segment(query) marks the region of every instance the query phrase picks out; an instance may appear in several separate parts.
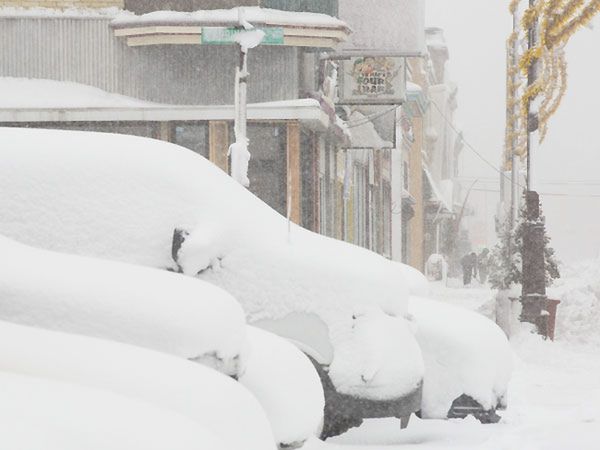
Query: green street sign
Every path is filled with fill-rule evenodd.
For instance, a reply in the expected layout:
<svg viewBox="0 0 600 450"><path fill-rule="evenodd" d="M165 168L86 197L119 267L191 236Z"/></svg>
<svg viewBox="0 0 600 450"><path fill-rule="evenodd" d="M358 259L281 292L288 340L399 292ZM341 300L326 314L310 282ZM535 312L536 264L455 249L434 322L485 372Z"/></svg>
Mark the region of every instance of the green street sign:
<svg viewBox="0 0 600 450"><path fill-rule="evenodd" d="M235 43L235 36L245 30L241 28L225 27L202 27L201 44L218 45ZM284 30L280 27L271 27L269 28L257 28L265 33L265 36L260 45L284 45Z"/></svg>

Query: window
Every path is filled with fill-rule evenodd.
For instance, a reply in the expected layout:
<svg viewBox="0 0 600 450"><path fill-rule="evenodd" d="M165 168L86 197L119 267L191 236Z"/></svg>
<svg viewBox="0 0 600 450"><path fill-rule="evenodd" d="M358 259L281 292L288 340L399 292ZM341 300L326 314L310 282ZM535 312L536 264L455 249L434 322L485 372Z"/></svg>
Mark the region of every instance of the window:
<svg viewBox="0 0 600 450"><path fill-rule="evenodd" d="M209 143L208 124L205 122L183 122L174 124L173 133L173 142L187 148L209 159Z"/></svg>

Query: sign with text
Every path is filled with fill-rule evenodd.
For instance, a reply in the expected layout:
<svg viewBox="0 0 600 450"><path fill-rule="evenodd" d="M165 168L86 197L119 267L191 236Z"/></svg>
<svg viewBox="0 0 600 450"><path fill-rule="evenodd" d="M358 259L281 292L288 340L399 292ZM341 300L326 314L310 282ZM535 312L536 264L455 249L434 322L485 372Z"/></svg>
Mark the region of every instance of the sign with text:
<svg viewBox="0 0 600 450"><path fill-rule="evenodd" d="M210 44L214 45L231 44L236 42L235 38L240 32L245 31L243 28L225 27L203 27L201 37L202 44ZM284 45L284 30L280 27L271 27L269 28L257 28L265 33L265 36L260 45Z"/></svg>
<svg viewBox="0 0 600 450"><path fill-rule="evenodd" d="M405 101L406 92L405 59L400 57L354 57L341 61L342 69L340 73L339 104L363 104L367 105L400 104Z"/></svg>

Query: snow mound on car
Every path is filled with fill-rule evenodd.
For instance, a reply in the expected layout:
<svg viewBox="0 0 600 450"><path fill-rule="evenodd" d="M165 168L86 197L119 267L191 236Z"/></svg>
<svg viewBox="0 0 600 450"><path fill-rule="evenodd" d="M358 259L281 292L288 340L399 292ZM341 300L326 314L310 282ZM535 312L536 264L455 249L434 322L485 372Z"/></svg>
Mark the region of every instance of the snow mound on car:
<svg viewBox="0 0 600 450"><path fill-rule="evenodd" d="M102 390L86 388L73 384L62 383L41 378L17 375L13 373L0 372L0 421L1 425L0 448L7 449L50 450L162 450L200 450L204 449L219 450L232 449L192 420L176 413L158 408L153 405Z"/></svg>
<svg viewBox="0 0 600 450"><path fill-rule="evenodd" d="M194 421L226 443L231 449L266 450L275 450L275 442L267 417L255 397L238 382L214 370L186 360L137 347L99 339L34 328L0 321L0 370L105 390L137 400L150 403L160 408L180 414Z"/></svg>
<svg viewBox="0 0 600 450"><path fill-rule="evenodd" d="M239 380L245 386L255 395L267 413L277 442L289 445L301 443L309 437L317 435L322 424L325 400L322 385L315 369L309 359L298 349L286 340L263 330L248 326L248 337L251 348L248 358L247 369Z"/></svg>
<svg viewBox="0 0 600 450"><path fill-rule="evenodd" d="M0 272L4 274L0 281L0 319L32 326L108 339L139 346L198 361L231 375L241 374L240 361L245 343L245 317L242 308L230 294L209 283L176 274L120 262L106 261L32 248L0 236Z"/></svg>
<svg viewBox="0 0 600 450"><path fill-rule="evenodd" d="M250 322L282 318L296 311L314 312L327 323L334 348L340 347L352 332L352 315L374 305L401 322L406 313L408 287L396 267L384 258L364 249L312 233L292 224L230 178L210 162L190 151L169 143L137 137L99 133L3 128L0 132L0 206L5 213L0 216L0 233L34 246L162 268L177 268L225 288L242 304ZM172 257L173 232L176 228L189 232L189 244L208 251L202 258L182 258L182 267L176 267ZM386 398L403 395L399 386L409 384L407 379L396 384L380 386L379 390L372 390L372 397ZM223 248L216 249L196 236L206 233L207 225ZM361 361L368 357L357 349L353 356ZM387 365L380 368L380 377L388 377ZM365 375L355 366L355 378ZM179 251L186 255L185 241ZM401 378L404 372L395 372Z"/></svg>
<svg viewBox="0 0 600 450"><path fill-rule="evenodd" d="M409 310L416 324L416 337L422 352L425 363L425 376L423 389L422 412L424 418L445 418L454 400L464 394L469 396L481 404L486 411L495 408L499 402L504 403L513 365L513 353L506 337L500 328L494 323L480 314L440 302L411 296Z"/></svg>

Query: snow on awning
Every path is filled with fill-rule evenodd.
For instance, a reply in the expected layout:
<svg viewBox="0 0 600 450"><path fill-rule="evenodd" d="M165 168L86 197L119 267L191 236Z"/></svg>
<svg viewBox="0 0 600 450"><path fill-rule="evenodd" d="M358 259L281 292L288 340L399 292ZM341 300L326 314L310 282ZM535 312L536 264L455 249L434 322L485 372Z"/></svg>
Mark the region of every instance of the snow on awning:
<svg viewBox="0 0 600 450"><path fill-rule="evenodd" d="M443 184L444 188L442 189L437 184L428 168L424 164L423 168L426 178L430 186L434 197L433 201L439 203L441 207L445 209L449 213L453 213L452 201L452 197L448 198L448 192L447 185ZM448 181L453 182L450 180L443 180L442 183Z"/></svg>
<svg viewBox="0 0 600 450"><path fill-rule="evenodd" d="M383 140L377 132L373 123L368 117L357 111L353 111L347 123L351 135L350 140L350 144L352 148L371 148L379 150L384 149L394 148L394 144L388 141Z"/></svg>
<svg viewBox="0 0 600 450"><path fill-rule="evenodd" d="M174 105L154 103L107 92L97 88L77 83L40 79L10 78L0 78L0 122L8 123L29 122L70 122L93 121L155 121L192 120L196 121L217 120L234 121L234 105ZM316 99L297 99L253 104L248 104L248 120L297 120L305 122L307 126L319 129L327 129L330 125L330 119Z"/></svg>
<svg viewBox="0 0 600 450"><path fill-rule="evenodd" d="M116 36L126 37L128 46L138 46L168 44L204 44L204 28L222 28L227 31L238 28L247 23L265 30L276 30L281 35L281 40L274 40L268 44L275 45L318 47L333 48L347 39L351 31L346 23L334 17L317 13L284 11L255 7L237 7L232 9L210 10L201 10L193 12L159 11L138 15L127 12L116 17L111 24ZM242 11L243 23L240 23L240 11Z"/></svg>

